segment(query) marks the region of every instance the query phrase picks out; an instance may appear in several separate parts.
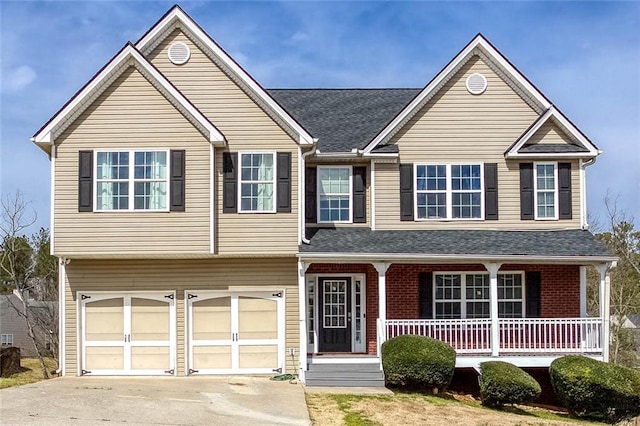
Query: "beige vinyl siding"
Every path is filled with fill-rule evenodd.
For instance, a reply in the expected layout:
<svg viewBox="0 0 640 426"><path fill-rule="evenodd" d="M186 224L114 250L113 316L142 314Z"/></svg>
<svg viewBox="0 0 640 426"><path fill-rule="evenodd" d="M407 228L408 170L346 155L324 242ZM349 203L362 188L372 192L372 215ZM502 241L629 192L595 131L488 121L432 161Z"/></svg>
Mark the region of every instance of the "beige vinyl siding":
<svg viewBox="0 0 640 426"><path fill-rule="evenodd" d="M222 151L216 149L215 164L217 184L216 189L216 233L215 240L218 254L255 253L295 253L297 249L298 221L297 217L298 199L298 146L294 140L188 38L177 28L148 55L148 59L215 125L226 137L229 151L264 151L291 152L292 213L255 214L249 213L236 214L222 213ZM176 66L169 61L167 55L168 46L175 41L181 41L187 44L192 52L187 64Z"/></svg>
<svg viewBox="0 0 640 426"><path fill-rule="evenodd" d="M57 138L57 150L55 178L54 238L56 255L70 257L74 254L90 255L95 254L188 253L208 253L210 249L209 167L210 145L206 138L132 65L118 78ZM186 212L78 212L78 151L96 149L113 150L124 149L186 149Z"/></svg>
<svg viewBox="0 0 640 426"><path fill-rule="evenodd" d="M575 228L580 226L579 185L579 170L577 161L572 162L573 219L557 221L520 221L519 162L505 160L503 152L539 117L480 57L474 57L454 75L448 83L392 138L391 142L399 146L401 163L445 163L468 162L498 163L499 221L471 220L454 220L400 221L399 202L399 164L376 164L375 183L376 195L375 199L376 229L426 229L497 228L508 229ZM476 72L484 74L488 82L487 91L481 95L472 95L466 90L465 82L468 75Z"/></svg>
<svg viewBox="0 0 640 426"><path fill-rule="evenodd" d="M551 121L547 121L532 135L527 144L527 145L538 144L552 144L571 143L572 139L555 124Z"/></svg>
<svg viewBox="0 0 640 426"><path fill-rule="evenodd" d="M287 372L293 373L297 370L299 339L299 312L296 259L272 258L268 259L164 260L129 260L74 260L66 267L67 277L65 285L66 309L66 375L77 375L78 349L77 292L106 291L176 291L177 329L177 357L178 375L185 375L185 307L184 294L186 290L228 290L230 286L236 289L247 288L283 289L285 293L286 348L292 347L296 348L295 361L286 353Z"/></svg>

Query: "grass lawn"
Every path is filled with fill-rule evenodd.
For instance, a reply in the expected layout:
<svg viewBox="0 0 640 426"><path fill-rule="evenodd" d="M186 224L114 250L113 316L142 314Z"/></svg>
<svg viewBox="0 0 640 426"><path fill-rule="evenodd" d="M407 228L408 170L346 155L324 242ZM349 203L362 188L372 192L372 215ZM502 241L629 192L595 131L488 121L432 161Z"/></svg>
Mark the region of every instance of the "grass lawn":
<svg viewBox="0 0 640 426"><path fill-rule="evenodd" d="M23 358L21 361L22 371L6 378L0 376L0 389L9 387L16 386L37 382L43 380L42 373L39 361L37 358ZM45 363L49 372L56 369L57 367L55 360L51 358L45 358Z"/></svg>
<svg viewBox="0 0 640 426"><path fill-rule="evenodd" d="M469 398L458 400L451 397L437 397L428 395L404 393L396 393L392 395L362 395L307 393L306 397L311 419L314 425L331 426L345 425L350 426L384 426L407 425L462 426L472 425L477 426L508 425L516 426L585 425L598 425L600 424L571 419L565 414L526 406L509 407L502 410L487 409L478 402Z"/></svg>

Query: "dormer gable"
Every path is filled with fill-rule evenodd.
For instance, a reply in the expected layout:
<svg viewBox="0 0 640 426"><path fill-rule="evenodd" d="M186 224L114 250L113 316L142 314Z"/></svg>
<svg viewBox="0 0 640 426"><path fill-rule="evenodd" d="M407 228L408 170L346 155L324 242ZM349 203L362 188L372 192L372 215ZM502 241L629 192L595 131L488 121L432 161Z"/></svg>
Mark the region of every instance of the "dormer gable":
<svg viewBox="0 0 640 426"><path fill-rule="evenodd" d="M554 106L550 106L514 143L505 153L505 158L532 158L555 157L571 157L576 158L593 157L598 155L602 152Z"/></svg>
<svg viewBox="0 0 640 426"><path fill-rule="evenodd" d="M97 99L124 71L133 66L160 91L167 100L175 107L212 143L223 143L225 139L224 135L159 71L130 43L127 44L84 86L32 137L32 141L45 151L49 152L57 137Z"/></svg>

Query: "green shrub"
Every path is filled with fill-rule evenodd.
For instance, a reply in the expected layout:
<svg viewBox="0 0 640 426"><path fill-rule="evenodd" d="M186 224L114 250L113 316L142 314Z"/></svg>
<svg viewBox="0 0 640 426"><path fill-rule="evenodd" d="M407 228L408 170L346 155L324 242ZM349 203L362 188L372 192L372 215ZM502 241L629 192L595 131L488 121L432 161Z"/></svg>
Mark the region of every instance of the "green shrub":
<svg viewBox="0 0 640 426"><path fill-rule="evenodd" d="M382 362L387 384L394 386L421 389L427 389L437 392L447 387L452 380L455 368L455 350L449 345L441 341L426 337L414 335L404 335L390 339L382 345Z"/></svg>
<svg viewBox="0 0 640 426"><path fill-rule="evenodd" d="M582 356L565 356L554 361L550 367L550 376L553 387L559 399L573 415L611 422L615 422L625 418L640 415L640 372L624 367L598 361Z"/></svg>
<svg viewBox="0 0 640 426"><path fill-rule="evenodd" d="M497 361L481 362L481 375L479 379L481 400L483 405L494 407L499 407L505 404L512 404L530 402L537 398L541 392L541 388L538 382L527 373L516 366L507 362Z"/></svg>

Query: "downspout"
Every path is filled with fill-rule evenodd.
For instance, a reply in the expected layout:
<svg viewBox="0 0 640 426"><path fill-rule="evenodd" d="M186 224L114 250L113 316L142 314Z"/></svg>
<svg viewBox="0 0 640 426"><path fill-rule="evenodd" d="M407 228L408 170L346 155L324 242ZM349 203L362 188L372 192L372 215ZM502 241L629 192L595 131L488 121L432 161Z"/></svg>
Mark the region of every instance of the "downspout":
<svg viewBox="0 0 640 426"><path fill-rule="evenodd" d="M584 161L580 161L580 185L581 211L580 210L581 217L581 228L588 231L589 227L587 213L586 185L586 168L592 165L597 161L597 157L592 157L594 158Z"/></svg>
<svg viewBox="0 0 640 426"><path fill-rule="evenodd" d="M299 170L298 174L299 178L299 186L300 190L298 195L299 201L299 205L298 210L300 214L299 222L300 230L300 241L305 244L310 244L310 241L306 238L305 223L306 212L305 211L306 205L305 201L306 191L306 177L305 173L306 169L306 158L311 155L316 154L318 139L313 137L313 144L310 150L300 155Z"/></svg>

